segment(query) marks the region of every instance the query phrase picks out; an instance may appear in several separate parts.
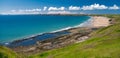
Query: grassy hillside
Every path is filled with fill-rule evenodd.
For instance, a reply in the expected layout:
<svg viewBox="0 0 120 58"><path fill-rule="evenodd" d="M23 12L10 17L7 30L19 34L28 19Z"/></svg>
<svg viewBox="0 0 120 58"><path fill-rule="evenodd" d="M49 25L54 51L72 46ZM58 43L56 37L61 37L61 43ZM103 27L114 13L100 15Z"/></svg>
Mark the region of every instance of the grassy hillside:
<svg viewBox="0 0 120 58"><path fill-rule="evenodd" d="M9 49L5 47L1 46L0 47L0 58L17 58L17 54L12 51Z"/></svg>
<svg viewBox="0 0 120 58"><path fill-rule="evenodd" d="M63 48L57 49L52 50L38 54L30 56L30 58L120 58L120 15L109 15L108 17L114 18L115 21L114 25L109 26L98 30L94 32L91 34L92 36L90 39L85 41L86 42L78 43L74 44Z"/></svg>
<svg viewBox="0 0 120 58"><path fill-rule="evenodd" d="M115 24L104 28L98 29L100 30L95 31L90 35L93 36L89 39L81 43L72 44L72 45L62 48L52 50L41 53L34 55L32 55L28 57L29 56L18 55L14 52L7 48L2 46L0 46L0 58L28 58L26 57L31 58L120 58L120 15L107 15L108 17L113 18L114 18L115 23L113 23Z"/></svg>

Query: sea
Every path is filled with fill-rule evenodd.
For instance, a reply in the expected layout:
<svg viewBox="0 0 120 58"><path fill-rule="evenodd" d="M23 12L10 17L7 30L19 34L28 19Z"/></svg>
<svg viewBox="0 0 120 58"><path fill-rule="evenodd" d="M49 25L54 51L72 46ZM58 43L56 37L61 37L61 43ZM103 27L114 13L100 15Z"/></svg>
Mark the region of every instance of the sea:
<svg viewBox="0 0 120 58"><path fill-rule="evenodd" d="M40 34L45 33L55 32L68 29L75 27L82 27L83 23L84 23L90 19L90 17L88 16L76 16L60 15L0 15L0 42L7 42L15 40L19 40L20 39L25 38L36 35Z"/></svg>

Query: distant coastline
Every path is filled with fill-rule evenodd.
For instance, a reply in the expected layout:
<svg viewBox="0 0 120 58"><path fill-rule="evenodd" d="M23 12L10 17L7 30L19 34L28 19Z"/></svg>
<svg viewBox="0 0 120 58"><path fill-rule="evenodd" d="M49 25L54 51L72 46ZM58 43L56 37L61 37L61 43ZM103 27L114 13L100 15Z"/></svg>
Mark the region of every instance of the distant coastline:
<svg viewBox="0 0 120 58"><path fill-rule="evenodd" d="M28 37L22 38L24 39L14 40L10 42L7 42L3 45L8 45L13 42L19 42L27 40L30 40L30 38L35 38L33 37L41 36L45 34L52 34L56 33L70 30L76 28L84 28L82 27L87 28L95 28L104 27L109 25L109 18L98 16L90 16L90 20L89 18L88 20L84 22L79 25L73 27L69 27L58 30L47 33L42 33L34 35ZM99 22L99 23L98 24L98 22Z"/></svg>
<svg viewBox="0 0 120 58"><path fill-rule="evenodd" d="M4 25L1 23L2 27L5 29L2 31L3 33L0 33L3 34L4 37L1 37L1 40L2 42L10 42L15 40L23 38L24 39L25 38L33 37L37 35L40 35L45 33L53 33L53 32L58 32L58 31L66 30L71 28L73 28L77 26L78 28L79 24L83 23L84 21L87 21L89 18L88 16L75 16L73 15L73 16L70 16L68 15L66 16L66 15L65 16L64 15L56 15L54 16L54 15L43 15L41 16L41 15L26 15L24 16L24 15L8 15L8 16L2 16L2 17L6 17L6 18L2 18L2 19L6 19L8 17L8 19L5 21L5 20L3 20L1 22L3 21L4 22L5 22ZM11 25L11 21L10 21L12 19L13 22L12 25ZM4 35L5 34L11 35L7 37L7 35ZM50 20L52 19L53 20L53 22L51 21ZM55 22L59 21L58 23ZM15 26L15 28L13 27L12 26ZM15 36L17 35L17 37L14 37ZM13 38L11 37L10 36L13 36ZM35 18L35 20L32 19ZM27 19L30 19L29 21ZM46 20L49 20L46 22ZM46 29L49 28L49 30ZM22 32L19 32L19 31L22 31ZM29 16L30 18L28 18ZM11 18L10 20L9 18ZM9 21L7 21L9 19ZM69 18L70 20L68 20ZM54 24L56 24L55 26ZM27 28L26 26L28 26ZM23 28L22 30L21 28ZM13 30L12 32L11 30ZM15 31L17 31L17 33ZM19 35L21 35L20 37ZM69 21L69 22L66 22ZM46 22L46 23L43 22ZM20 26L23 25L23 26ZM24 17L22 18L22 17ZM36 18L36 17L38 17ZM50 18L52 18L50 19ZM14 21L14 20L16 20ZM20 22L22 22L20 23ZM29 22L27 23L27 22ZM59 23L59 22L61 22ZM53 23L51 24L51 23ZM36 26L34 27L34 26ZM46 26L44 27L44 26ZM8 29L6 30L6 29ZM24 30L24 29L26 29ZM18 31L18 30L20 30ZM2 39L4 39L2 40ZM9 39L7 40L7 39ZM11 17L12 17L12 18ZM19 18L20 17L20 18ZM47 18L48 17L48 18ZM12 18L13 18L13 19ZM19 19L18 18L19 18ZM67 19L67 20L66 19ZM18 21L17 20L18 20ZM10 22L9 21L10 21ZM17 21L17 22L16 21ZM41 22L40 22L41 21ZM15 22L16 22L16 23ZM18 23L17 23L18 22ZM22 23L23 22L23 23ZM47 23L47 24L46 24ZM9 25L8 25L9 24ZM9 26L10 25L10 26ZM5 26L5 27L4 27ZM10 26L11 26L11 27ZM25 28L24 27L25 27ZM24 32L25 31L25 32ZM29 32L28 31L29 31ZM8 33L9 32L9 33ZM28 33L27 32L28 32ZM18 35L17 34L18 34ZM10 39L10 40L9 40Z"/></svg>
<svg viewBox="0 0 120 58"><path fill-rule="evenodd" d="M27 54L25 53L30 54L34 53L32 51L34 51L35 53L44 51L57 48L72 44L73 43L77 43L82 42L88 39L89 39L90 35L89 34L94 31L100 28L109 26L110 24L110 18L105 17L101 16L90 16L91 18L83 23L77 26L65 28L60 30L54 31L52 32L39 34L25 38L17 40L15 40L11 42L3 43L2 45L6 46L19 53L24 52L25 54ZM28 53L30 50L32 52Z"/></svg>

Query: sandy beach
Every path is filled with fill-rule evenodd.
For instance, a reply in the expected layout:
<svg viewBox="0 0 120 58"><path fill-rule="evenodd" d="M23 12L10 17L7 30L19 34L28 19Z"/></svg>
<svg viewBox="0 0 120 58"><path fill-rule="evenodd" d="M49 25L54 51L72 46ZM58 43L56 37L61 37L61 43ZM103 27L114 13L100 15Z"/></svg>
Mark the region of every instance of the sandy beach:
<svg viewBox="0 0 120 58"><path fill-rule="evenodd" d="M91 26L94 27L105 27L110 25L110 20L109 22L110 18L105 17L101 16L93 16L92 18L93 20L91 22Z"/></svg>
<svg viewBox="0 0 120 58"><path fill-rule="evenodd" d="M89 21L84 24L87 24L87 26L71 28L66 30L59 31L54 33L47 33L40 35L39 35L32 37L28 38L15 41L14 41L8 45L6 46L10 47L10 48L18 53L22 53L24 52L26 54L32 54L45 51L57 48L63 47L69 45L73 43L77 43L82 42L88 39L89 39L90 35L89 34L94 31L102 27L105 27L110 25L110 18L105 17L101 16L91 16L91 17L90 21ZM49 37L45 39L47 40L37 40L40 39L40 37L47 37L45 36ZM49 35L50 37L47 36ZM59 36L56 36L57 35ZM54 37L51 37L52 36ZM28 53L29 52L31 53Z"/></svg>

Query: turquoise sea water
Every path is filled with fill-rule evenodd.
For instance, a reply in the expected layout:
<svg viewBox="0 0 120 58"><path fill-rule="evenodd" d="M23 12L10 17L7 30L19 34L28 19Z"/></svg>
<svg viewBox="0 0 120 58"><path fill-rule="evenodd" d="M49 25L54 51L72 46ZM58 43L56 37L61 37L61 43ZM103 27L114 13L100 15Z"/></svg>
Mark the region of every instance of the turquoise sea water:
<svg viewBox="0 0 120 58"><path fill-rule="evenodd" d="M19 39L27 37L38 34L42 33L55 31L58 30L65 29L69 27L73 27L79 25L84 22L88 20L89 19L91 18L88 16L56 16L48 15L50 16L46 15L0 15L0 42L6 42Z"/></svg>

